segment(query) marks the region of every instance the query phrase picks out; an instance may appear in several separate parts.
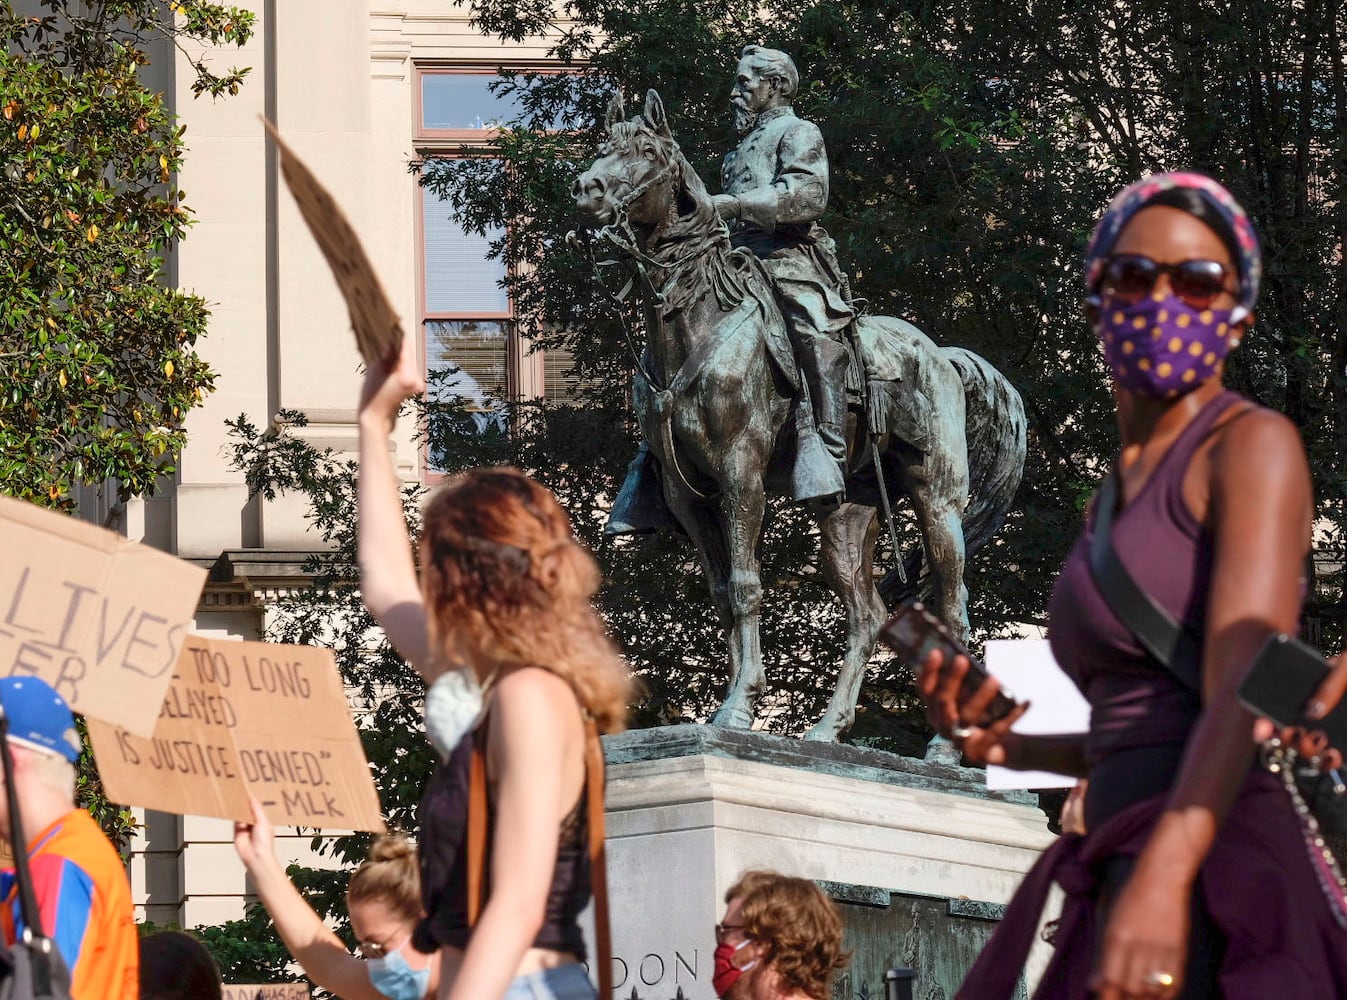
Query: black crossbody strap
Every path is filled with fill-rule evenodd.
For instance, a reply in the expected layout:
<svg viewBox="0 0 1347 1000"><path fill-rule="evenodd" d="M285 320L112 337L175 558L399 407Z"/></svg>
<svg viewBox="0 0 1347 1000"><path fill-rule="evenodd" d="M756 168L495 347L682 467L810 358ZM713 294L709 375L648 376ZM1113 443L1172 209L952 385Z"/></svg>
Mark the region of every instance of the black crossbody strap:
<svg viewBox="0 0 1347 1000"><path fill-rule="evenodd" d="M34 996L39 997L52 996L52 969L50 963L55 947L45 934L37 903L27 855L27 841L23 827L11 751L8 741L8 717L0 705L0 756L5 780L11 842L21 912L25 926L25 937L32 942L31 956Z"/></svg>
<svg viewBox="0 0 1347 1000"><path fill-rule="evenodd" d="M1111 539L1111 531L1118 498L1118 476L1113 471L1104 480L1096 499L1093 536L1090 541L1089 562L1093 579L1113 612L1133 633L1153 658L1191 690L1200 691L1201 636L1192 629L1180 623L1138 585L1115 551Z"/></svg>

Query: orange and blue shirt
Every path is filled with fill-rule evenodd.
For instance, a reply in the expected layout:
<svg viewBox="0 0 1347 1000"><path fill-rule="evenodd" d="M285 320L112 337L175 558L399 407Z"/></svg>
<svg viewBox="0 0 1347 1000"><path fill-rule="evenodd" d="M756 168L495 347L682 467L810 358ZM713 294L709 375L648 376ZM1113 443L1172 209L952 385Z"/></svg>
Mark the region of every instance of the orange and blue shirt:
<svg viewBox="0 0 1347 1000"><path fill-rule="evenodd" d="M72 810L30 840L28 855L38 909L46 934L52 938L72 975L72 996L77 1000L136 1000L138 993L138 941L128 881L122 860L92 817L82 809ZM0 871L0 892L7 905L0 906L0 925L6 944L13 945L24 929L14 870Z"/></svg>

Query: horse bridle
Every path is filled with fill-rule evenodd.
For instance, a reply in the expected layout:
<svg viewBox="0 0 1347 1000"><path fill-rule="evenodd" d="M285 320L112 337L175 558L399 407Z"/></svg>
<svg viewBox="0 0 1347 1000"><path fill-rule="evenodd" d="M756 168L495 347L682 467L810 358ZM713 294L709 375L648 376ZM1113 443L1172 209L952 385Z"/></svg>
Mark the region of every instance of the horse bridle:
<svg viewBox="0 0 1347 1000"><path fill-rule="evenodd" d="M638 278L651 299L655 314L661 321L665 297L650 277L650 270L679 269L700 255L700 248L696 248L677 260L668 262L656 260L639 246L627 212L631 205L657 186L677 176L680 149L671 136L668 141L672 149L663 166L639 185L627 183L630 189L622 198L614 200L613 219L596 232L596 238L605 241L632 259L636 272L618 292L612 292L604 279L602 266L615 261L599 261L590 251L589 256L599 285L614 303L633 362L647 384L660 391L668 388L653 376L645 366L630 329L623 308ZM570 238L573 245L579 245L572 231ZM629 148L632 142L629 138L626 144Z"/></svg>
<svg viewBox="0 0 1347 1000"><path fill-rule="evenodd" d="M677 259L666 261L656 260L638 246L628 213L629 207L651 190L668 180L676 178L680 171L681 150L677 142L670 136L656 139L668 143L670 150L662 167L639 185L631 185L631 190L614 205L614 220L597 232L598 237L609 240L619 249L633 257L637 264L647 269L676 271L703 255L704 247L696 245ZM664 297L647 278L645 284L658 300ZM728 229L724 229L723 238L728 242L729 236Z"/></svg>

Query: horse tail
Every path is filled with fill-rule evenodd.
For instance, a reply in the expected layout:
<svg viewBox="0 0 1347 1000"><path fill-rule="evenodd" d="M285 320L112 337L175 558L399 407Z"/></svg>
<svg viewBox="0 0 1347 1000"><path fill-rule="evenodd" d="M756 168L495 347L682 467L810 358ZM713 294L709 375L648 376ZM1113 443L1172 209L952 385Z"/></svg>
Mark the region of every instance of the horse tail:
<svg viewBox="0 0 1347 1000"><path fill-rule="evenodd" d="M945 347L942 352L958 373L964 387L966 403L966 433L970 478L970 502L962 520L966 551L970 555L991 538L1002 525L1022 477L1027 445L1027 418L1021 397L1004 375L979 355L959 347Z"/></svg>

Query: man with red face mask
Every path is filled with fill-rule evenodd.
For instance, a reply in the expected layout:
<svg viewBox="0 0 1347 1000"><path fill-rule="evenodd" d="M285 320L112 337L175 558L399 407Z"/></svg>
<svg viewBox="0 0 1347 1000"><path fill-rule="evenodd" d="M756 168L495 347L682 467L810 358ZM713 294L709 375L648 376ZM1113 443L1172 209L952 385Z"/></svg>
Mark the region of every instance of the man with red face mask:
<svg viewBox="0 0 1347 1000"><path fill-rule="evenodd" d="M712 982L718 996L727 1000L826 1000L832 996L830 980L834 972L846 966L851 955L842 949L843 926L835 907L813 881L757 870L745 873L726 893L727 910L722 922L716 926L715 970Z"/></svg>

